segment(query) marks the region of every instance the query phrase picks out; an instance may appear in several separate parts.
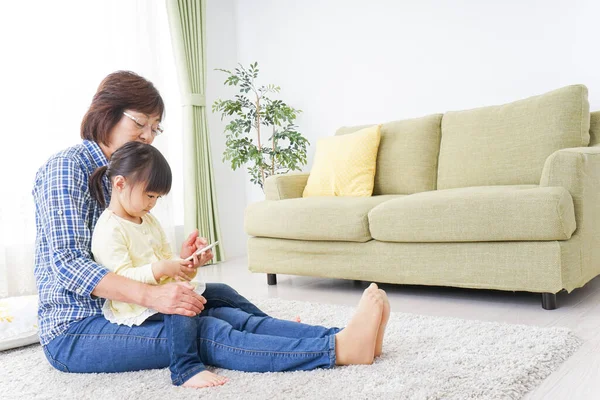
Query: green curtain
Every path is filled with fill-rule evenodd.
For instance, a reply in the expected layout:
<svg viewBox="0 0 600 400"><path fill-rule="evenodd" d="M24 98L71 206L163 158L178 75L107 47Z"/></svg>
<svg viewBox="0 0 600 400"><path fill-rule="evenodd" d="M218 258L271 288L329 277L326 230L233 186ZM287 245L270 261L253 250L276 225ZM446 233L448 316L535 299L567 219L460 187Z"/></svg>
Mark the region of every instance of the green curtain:
<svg viewBox="0 0 600 400"><path fill-rule="evenodd" d="M186 234L197 228L202 236L213 242L221 238L220 231L209 134L206 121L205 86L205 52L206 0L166 0L171 35L182 96L183 111L184 183L184 225ZM213 251L216 261L224 261L223 242Z"/></svg>

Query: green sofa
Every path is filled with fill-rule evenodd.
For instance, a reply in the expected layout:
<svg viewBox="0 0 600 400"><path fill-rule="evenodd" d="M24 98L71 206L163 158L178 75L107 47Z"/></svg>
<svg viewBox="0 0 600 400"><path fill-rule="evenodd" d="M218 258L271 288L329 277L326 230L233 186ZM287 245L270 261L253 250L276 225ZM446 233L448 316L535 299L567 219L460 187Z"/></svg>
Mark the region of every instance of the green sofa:
<svg viewBox="0 0 600 400"><path fill-rule="evenodd" d="M309 173L294 173L269 177L265 183L266 200L248 205L245 216L245 230L251 236L248 241L248 261L250 271L268 273L268 284L275 284L277 273L402 284L443 286L541 293L543 309L556 309L556 293L564 289L569 292L584 285L600 273L600 112L590 113L586 86L572 85L541 95L503 105L433 115L382 124L373 197L301 197ZM336 134L351 133L364 126L341 127Z"/></svg>

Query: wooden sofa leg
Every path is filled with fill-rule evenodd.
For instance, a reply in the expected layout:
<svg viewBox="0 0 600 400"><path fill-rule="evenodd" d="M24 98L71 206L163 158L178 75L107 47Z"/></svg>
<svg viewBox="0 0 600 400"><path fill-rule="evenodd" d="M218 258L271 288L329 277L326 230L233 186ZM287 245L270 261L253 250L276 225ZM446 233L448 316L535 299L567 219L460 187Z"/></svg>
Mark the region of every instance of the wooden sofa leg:
<svg viewBox="0 0 600 400"><path fill-rule="evenodd" d="M276 285L277 283L277 279L276 274L267 274L267 281L268 285Z"/></svg>
<svg viewBox="0 0 600 400"><path fill-rule="evenodd" d="M548 310L553 310L557 308L556 294L550 293L542 293L542 305L543 309Z"/></svg>

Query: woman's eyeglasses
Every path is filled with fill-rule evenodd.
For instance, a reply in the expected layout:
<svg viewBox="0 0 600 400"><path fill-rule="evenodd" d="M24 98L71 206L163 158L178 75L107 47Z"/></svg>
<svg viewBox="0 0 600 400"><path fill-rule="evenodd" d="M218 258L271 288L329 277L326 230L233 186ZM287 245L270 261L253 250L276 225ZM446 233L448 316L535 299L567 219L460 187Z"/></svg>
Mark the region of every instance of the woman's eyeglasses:
<svg viewBox="0 0 600 400"><path fill-rule="evenodd" d="M148 118L142 117L136 117L126 112L123 112L123 116L124 115L133 121L134 121L137 126L140 130L142 130L147 126L149 122ZM158 122L151 126L151 131L153 135L154 136L158 136L162 134L164 130L163 129L162 125Z"/></svg>

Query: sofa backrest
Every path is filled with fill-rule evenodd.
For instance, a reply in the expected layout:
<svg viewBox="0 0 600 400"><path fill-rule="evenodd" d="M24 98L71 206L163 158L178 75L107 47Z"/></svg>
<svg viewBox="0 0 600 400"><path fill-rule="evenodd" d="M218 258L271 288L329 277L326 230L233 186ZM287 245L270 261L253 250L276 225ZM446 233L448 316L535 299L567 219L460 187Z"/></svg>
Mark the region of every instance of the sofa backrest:
<svg viewBox="0 0 600 400"><path fill-rule="evenodd" d="M395 121L382 124L381 129L381 138L378 152L373 195L394 194L409 194L436 189L437 165L440 141L440 125L443 114L435 114L419 118ZM362 126L344 127L337 130L336 135L351 133L371 125L360 125Z"/></svg>
<svg viewBox="0 0 600 400"><path fill-rule="evenodd" d="M437 188L442 189L458 187L493 185L538 184L546 158L554 152L562 148L586 146L590 143L590 118L587 87L581 85L572 85L548 93L507 104L462 111L447 112L443 117L441 126L442 132L438 168Z"/></svg>
<svg viewBox="0 0 600 400"><path fill-rule="evenodd" d="M590 146L600 146L600 111L590 112Z"/></svg>

